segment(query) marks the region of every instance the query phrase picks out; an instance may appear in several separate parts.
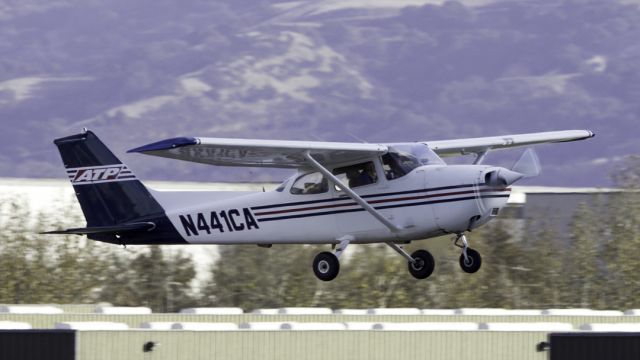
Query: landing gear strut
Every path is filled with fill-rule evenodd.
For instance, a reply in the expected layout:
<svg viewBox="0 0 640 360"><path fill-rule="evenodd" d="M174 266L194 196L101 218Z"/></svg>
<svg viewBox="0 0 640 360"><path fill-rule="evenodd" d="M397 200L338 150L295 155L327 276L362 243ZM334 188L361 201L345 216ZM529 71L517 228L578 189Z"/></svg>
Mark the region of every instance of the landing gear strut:
<svg viewBox="0 0 640 360"><path fill-rule="evenodd" d="M463 233L459 233L454 243L458 247L462 248L462 253L459 260L460 265L463 271L467 273L475 273L480 269L481 265L481 257L479 252L469 247L466 237ZM459 243L462 242L462 244Z"/></svg>

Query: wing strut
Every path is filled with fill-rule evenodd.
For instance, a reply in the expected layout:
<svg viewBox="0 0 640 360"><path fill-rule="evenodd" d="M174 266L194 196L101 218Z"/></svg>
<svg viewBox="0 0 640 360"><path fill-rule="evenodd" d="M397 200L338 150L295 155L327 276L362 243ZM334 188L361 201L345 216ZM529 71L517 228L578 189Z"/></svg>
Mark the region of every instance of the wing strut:
<svg viewBox="0 0 640 360"><path fill-rule="evenodd" d="M336 186L342 190L351 198L385 226L393 233L397 233L401 231L401 229L387 219L378 211L347 186L343 184L340 180L329 171L313 158L309 151L305 151L305 156L312 166L314 168L326 177Z"/></svg>
<svg viewBox="0 0 640 360"><path fill-rule="evenodd" d="M485 149L475 153L476 157L475 162L474 160L473 165L477 165L482 164L485 158L489 151L489 149Z"/></svg>

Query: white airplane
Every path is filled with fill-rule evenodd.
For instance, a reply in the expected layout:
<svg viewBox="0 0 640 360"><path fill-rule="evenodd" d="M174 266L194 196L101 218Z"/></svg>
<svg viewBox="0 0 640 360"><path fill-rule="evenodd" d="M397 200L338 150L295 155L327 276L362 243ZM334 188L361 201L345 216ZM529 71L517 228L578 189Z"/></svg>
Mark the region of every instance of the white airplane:
<svg viewBox="0 0 640 360"><path fill-rule="evenodd" d="M481 264L481 255L469 247L465 233L486 223L498 215L510 196L509 186L520 179L538 175L540 167L535 152L528 148L511 169L481 164L490 150L546 143L574 141L594 137L591 131L575 130L439 141L385 144L263 140L182 137L163 140L128 151L213 165L286 168L297 169L297 173L272 191L262 192L167 192L148 189L136 177L92 132L85 132L55 140L87 222L86 227L47 232L51 234L70 234L87 235L90 239L117 244L255 244L266 247L276 244L331 244L333 251L320 252L313 261L313 271L320 280L329 281L338 276L340 256L349 244L384 243L406 258L409 272L417 279L427 278L434 271L435 261L427 250L418 250L409 255L401 245L446 234L455 234L455 244L461 248L460 267L467 273L477 272ZM447 165L440 156L476 154L475 162L469 165Z"/></svg>

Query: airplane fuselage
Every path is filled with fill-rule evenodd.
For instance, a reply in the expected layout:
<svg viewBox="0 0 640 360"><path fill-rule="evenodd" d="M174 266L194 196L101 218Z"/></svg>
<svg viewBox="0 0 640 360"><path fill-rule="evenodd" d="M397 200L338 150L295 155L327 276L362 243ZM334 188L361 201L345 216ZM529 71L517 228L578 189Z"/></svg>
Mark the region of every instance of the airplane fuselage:
<svg viewBox="0 0 640 360"><path fill-rule="evenodd" d="M194 244L251 244L338 243L343 237L349 237L352 243L366 243L396 241L400 242L433 237L448 233L459 233L486 223L506 204L509 196L509 189L492 187L485 184L483 176L492 167L480 165L429 165L416 168L404 177L388 180L381 175L376 183L358 187L353 190L370 204L386 218L400 228L400 232L393 232L372 216L337 187L331 186L327 192L319 194L294 194L291 189L296 177L289 179L277 191L259 192L153 192L154 196L165 210L168 218L179 234L186 242Z"/></svg>

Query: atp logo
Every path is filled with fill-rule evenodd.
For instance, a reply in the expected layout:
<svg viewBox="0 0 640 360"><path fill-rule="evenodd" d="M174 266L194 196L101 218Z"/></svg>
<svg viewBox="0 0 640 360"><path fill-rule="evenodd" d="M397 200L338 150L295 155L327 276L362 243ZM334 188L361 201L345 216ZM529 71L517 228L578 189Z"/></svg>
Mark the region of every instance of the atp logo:
<svg viewBox="0 0 640 360"><path fill-rule="evenodd" d="M69 169L67 172L72 183L76 185L85 184L89 184L123 180L128 179L135 179L135 177L129 169L124 165L109 166L91 167Z"/></svg>

